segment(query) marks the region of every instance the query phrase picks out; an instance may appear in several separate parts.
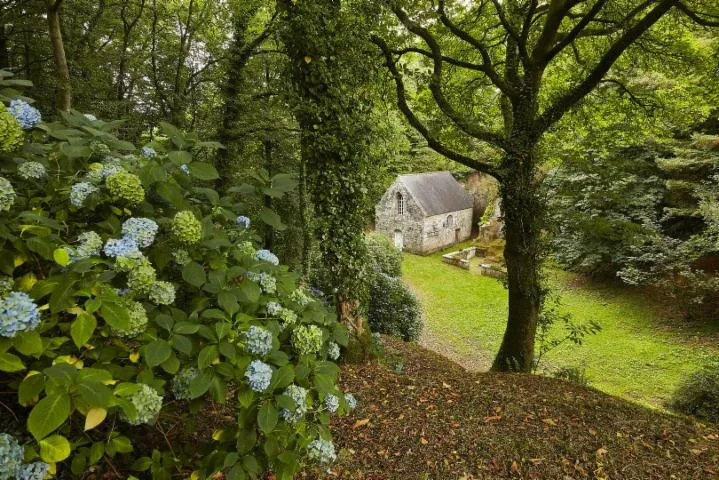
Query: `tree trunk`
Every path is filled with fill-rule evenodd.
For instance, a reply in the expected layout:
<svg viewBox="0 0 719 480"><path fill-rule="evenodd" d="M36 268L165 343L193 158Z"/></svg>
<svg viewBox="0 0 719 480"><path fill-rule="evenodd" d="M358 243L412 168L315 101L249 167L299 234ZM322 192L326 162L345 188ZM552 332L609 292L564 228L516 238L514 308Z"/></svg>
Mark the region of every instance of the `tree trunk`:
<svg viewBox="0 0 719 480"><path fill-rule="evenodd" d="M9 58L7 36L7 25L3 23L0 23L0 69L5 69L9 67Z"/></svg>
<svg viewBox="0 0 719 480"><path fill-rule="evenodd" d="M299 202L299 210L302 233L302 246L301 255L302 275L305 280L309 279L311 262L310 255L312 247L313 235L308 208L307 192L306 169L306 163L304 155L301 154L299 164L299 184L298 188Z"/></svg>
<svg viewBox="0 0 719 480"><path fill-rule="evenodd" d="M505 247L504 254L507 270L507 282L509 294L509 304L508 321L501 346L492 366L492 371L516 371L527 372L531 371L533 359L535 335L542 302L542 294L539 269L540 229L543 210L536 179L533 145L518 153L507 157L503 163L507 173L501 186L502 204L505 226Z"/></svg>
<svg viewBox="0 0 719 480"><path fill-rule="evenodd" d="M57 80L56 93L56 109L59 111L67 111L71 108L72 94L69 71L62 37L59 12L62 0L47 0L47 17L50 37L56 69Z"/></svg>

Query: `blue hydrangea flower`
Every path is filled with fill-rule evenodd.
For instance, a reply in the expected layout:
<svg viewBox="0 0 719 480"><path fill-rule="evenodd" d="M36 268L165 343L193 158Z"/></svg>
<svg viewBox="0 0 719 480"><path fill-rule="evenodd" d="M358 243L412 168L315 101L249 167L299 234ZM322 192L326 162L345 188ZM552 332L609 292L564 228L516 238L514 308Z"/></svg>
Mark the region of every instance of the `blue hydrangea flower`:
<svg viewBox="0 0 719 480"><path fill-rule="evenodd" d="M97 120L97 119L94 115L90 114L84 114L84 116L88 121L93 122Z"/></svg>
<svg viewBox="0 0 719 480"><path fill-rule="evenodd" d="M337 459L334 446L331 441L320 439L315 439L308 446L308 457L310 460L320 464L332 463Z"/></svg>
<svg viewBox="0 0 719 480"><path fill-rule="evenodd" d="M259 360L254 360L246 367L245 375L248 385L252 390L259 393L264 391L269 387L272 376L272 368L267 364Z"/></svg>
<svg viewBox="0 0 719 480"><path fill-rule="evenodd" d="M328 351L328 355L332 360L336 360L339 358L340 354L340 348L338 344L334 342L330 342L329 345Z"/></svg>
<svg viewBox="0 0 719 480"><path fill-rule="evenodd" d="M13 115L24 129L33 129L42 119L39 110L24 101L19 99L11 100L10 106L6 110L12 115Z"/></svg>
<svg viewBox="0 0 719 480"><path fill-rule="evenodd" d="M87 182L80 182L75 184L71 186L70 200L72 204L77 207L81 207L84 203L87 198L92 194L97 191L97 187L91 183Z"/></svg>
<svg viewBox="0 0 719 480"><path fill-rule="evenodd" d="M182 370L175 375L172 382L172 391L175 398L179 400L188 400L191 398L190 387L190 382L200 374L199 370L193 367L189 367Z"/></svg>
<svg viewBox="0 0 719 480"><path fill-rule="evenodd" d="M263 249L256 252L256 258L259 260L268 262L274 265L278 265L279 261L278 257L268 250Z"/></svg>
<svg viewBox="0 0 719 480"><path fill-rule="evenodd" d="M272 333L265 329L256 325L252 325L244 334L245 338L245 348L248 353L255 355L260 355L260 356L268 354L272 349Z"/></svg>
<svg viewBox="0 0 719 480"><path fill-rule="evenodd" d="M20 177L27 180L29 179L38 180L44 178L46 175L46 170L43 164L33 161L29 161L23 163L18 166L18 173Z"/></svg>
<svg viewBox="0 0 719 480"><path fill-rule="evenodd" d="M120 239L109 239L104 246L104 252L106 256L114 258L117 257L129 257L140 253L136 242L131 238L127 237L123 237Z"/></svg>
<svg viewBox="0 0 719 480"><path fill-rule="evenodd" d="M236 218L236 224L241 226L246 229L250 227L250 220L247 216L241 215Z"/></svg>
<svg viewBox="0 0 719 480"><path fill-rule="evenodd" d="M354 410L355 409L357 405L357 401L355 397L352 393L344 393L344 398L350 409L350 410Z"/></svg>
<svg viewBox="0 0 719 480"><path fill-rule="evenodd" d="M188 165L186 164L182 164L179 168L179 169L183 174L190 175L190 169Z"/></svg>
<svg viewBox="0 0 719 480"><path fill-rule="evenodd" d="M295 424L301 420L307 412L307 390L302 387L292 384L286 388L284 394L292 399L295 403L295 407L292 411L284 408L280 410L280 414L284 420L291 424Z"/></svg>
<svg viewBox="0 0 719 480"><path fill-rule="evenodd" d="M12 291L0 301L0 337L14 337L18 331L30 331L35 329L39 325L41 315L37 306L31 297L23 292Z"/></svg>
<svg viewBox="0 0 719 480"><path fill-rule="evenodd" d="M156 222L147 218L137 218L133 217L126 220L122 226L122 232L125 237L129 238L135 242L139 248L147 248L154 242L155 236L158 230L158 226Z"/></svg>
<svg viewBox="0 0 719 480"><path fill-rule="evenodd" d="M266 307L268 315L273 316L277 316L282 312L283 308L281 304L273 301L268 303Z"/></svg>
<svg viewBox="0 0 719 480"><path fill-rule="evenodd" d="M47 476L49 469L49 464L41 461L38 461L27 464L23 466L17 480L43 480Z"/></svg>
<svg viewBox="0 0 719 480"><path fill-rule="evenodd" d="M324 293L320 290L318 288L311 286L309 286L307 287L310 292L311 293L317 297L321 297L324 296Z"/></svg>
<svg viewBox="0 0 719 480"><path fill-rule="evenodd" d="M14 203L16 196L16 194L12 185L6 178L0 176L0 211L7 211L11 208Z"/></svg>
<svg viewBox="0 0 719 480"><path fill-rule="evenodd" d="M0 433L0 480L15 480L19 475L21 471L24 454L24 450L14 437L6 433Z"/></svg>
<svg viewBox="0 0 719 480"><path fill-rule="evenodd" d="M154 157L158 154L157 153L153 148L145 146L141 150L141 154L146 158L150 158Z"/></svg>
<svg viewBox="0 0 719 480"><path fill-rule="evenodd" d="M336 395L332 394L328 394L325 398L325 401L324 401L326 409L331 413L335 413L338 410L339 406L339 399Z"/></svg>

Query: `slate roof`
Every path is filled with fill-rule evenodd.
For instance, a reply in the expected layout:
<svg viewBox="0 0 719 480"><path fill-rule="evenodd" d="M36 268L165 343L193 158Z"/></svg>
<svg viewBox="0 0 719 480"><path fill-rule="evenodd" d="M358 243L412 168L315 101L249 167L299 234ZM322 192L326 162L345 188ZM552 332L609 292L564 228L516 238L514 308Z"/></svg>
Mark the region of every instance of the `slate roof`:
<svg viewBox="0 0 719 480"><path fill-rule="evenodd" d="M458 211L473 207L473 200L469 193L454 178L448 171L401 175L397 178L406 188L412 196L420 205L428 217L429 216Z"/></svg>

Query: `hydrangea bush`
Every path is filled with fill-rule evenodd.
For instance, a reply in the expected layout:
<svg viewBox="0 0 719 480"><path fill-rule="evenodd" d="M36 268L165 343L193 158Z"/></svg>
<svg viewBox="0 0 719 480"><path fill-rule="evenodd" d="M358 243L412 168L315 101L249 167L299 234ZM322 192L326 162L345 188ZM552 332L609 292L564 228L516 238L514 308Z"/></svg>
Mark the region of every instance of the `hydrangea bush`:
<svg viewBox="0 0 719 480"><path fill-rule="evenodd" d="M168 479L173 475L235 479L256 478L271 470L280 479L291 479L304 462L327 462L335 457L328 428L330 412L347 413L355 404L336 386L338 348L347 344L347 332L323 304L298 286L299 276L283 266L272 252L255 249L249 221L236 221L244 206L237 198L223 197L206 185L218 177L213 166L198 160L202 152L219 146L163 123L163 137L142 149L113 135L118 124L71 111L58 122L41 122L34 112L16 102L24 143L10 155L0 154L0 372L4 385L18 394L2 399L24 423L26 433L11 436L0 433L0 478L20 478L19 470L54 473L63 478L103 469L104 457L144 478ZM237 418L218 427L206 444L191 446L190 453L133 451L135 440L144 437L143 426L198 413L209 400L234 406Z"/></svg>

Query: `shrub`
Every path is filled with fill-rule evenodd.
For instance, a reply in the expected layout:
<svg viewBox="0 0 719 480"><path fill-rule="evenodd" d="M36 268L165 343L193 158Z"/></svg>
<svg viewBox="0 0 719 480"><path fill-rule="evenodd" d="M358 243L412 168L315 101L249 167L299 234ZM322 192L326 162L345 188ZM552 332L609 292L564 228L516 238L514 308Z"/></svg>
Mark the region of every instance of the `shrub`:
<svg viewBox="0 0 719 480"><path fill-rule="evenodd" d="M719 423L719 360L716 360L686 378L674 393L669 403L669 407L678 412L712 422Z"/></svg>
<svg viewBox="0 0 719 480"><path fill-rule="evenodd" d="M368 316L369 324L372 331L399 337L406 341L415 341L419 338L423 324L421 310L418 299L400 279L379 272L371 283Z"/></svg>
<svg viewBox="0 0 719 480"><path fill-rule="evenodd" d="M365 241L372 268L376 272L380 272L393 277L401 277L402 254L391 242L387 236L373 231L365 236Z"/></svg>
<svg viewBox="0 0 719 480"><path fill-rule="evenodd" d="M113 136L118 123L92 119L71 110L60 122L40 123L23 109L24 146L11 157L0 155L0 372L3 385L18 395L2 399L26 423L27 432L15 437L24 447L23 462L43 461L62 478L92 470L106 455L119 468L128 467L163 480L195 470L193 477L253 478L271 469L282 479L290 479L306 459L331 459L329 415L323 405L329 394L341 399L338 412L347 412L351 406L336 386L337 366L327 357L347 342L347 332L326 309L307 292L297 292L298 276L263 252L258 258L251 242L257 236L237 219L244 205L203 185L219 176L212 165L196 160L199 153L219 146L163 123L161 138L142 149ZM176 451L127 454L147 443L141 426L168 418L191 420L209 401L228 402L236 412L236 419L218 427L207 443ZM306 409L289 423L279 413L297 407L285 391L293 385L306 391ZM272 301L291 314L278 318L266 314ZM27 161L41 164L47 175L26 175L41 169L22 167Z"/></svg>

